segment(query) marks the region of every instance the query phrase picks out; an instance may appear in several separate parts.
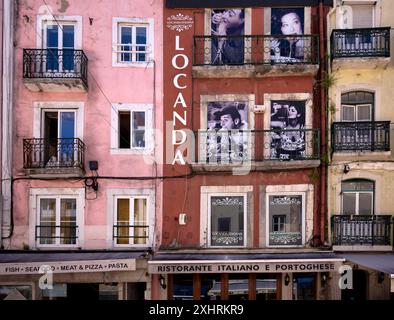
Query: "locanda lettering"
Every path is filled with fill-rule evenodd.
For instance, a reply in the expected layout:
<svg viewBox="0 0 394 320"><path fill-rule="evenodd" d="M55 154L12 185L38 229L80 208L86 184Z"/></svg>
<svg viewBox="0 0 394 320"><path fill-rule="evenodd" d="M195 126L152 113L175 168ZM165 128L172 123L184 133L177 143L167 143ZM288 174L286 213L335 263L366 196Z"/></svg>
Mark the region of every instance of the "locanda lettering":
<svg viewBox="0 0 394 320"><path fill-rule="evenodd" d="M172 130L171 138L173 147L177 146L174 158L171 165L178 164L185 165L186 163L183 152L181 150L181 146L185 143L187 139L187 135L185 130L187 125L187 105L184 97L182 91L180 91L177 96L173 105ZM178 34L175 38L175 51L177 52L172 59L172 67L181 72L175 75L173 79L173 84L176 89L183 90L187 88L187 84L185 84L187 78L187 74L182 71L189 66L189 60L188 56L183 53L177 53L184 50L180 45L180 37ZM178 121L178 125L182 125L184 129L175 129ZM179 107L183 109L179 110Z"/></svg>

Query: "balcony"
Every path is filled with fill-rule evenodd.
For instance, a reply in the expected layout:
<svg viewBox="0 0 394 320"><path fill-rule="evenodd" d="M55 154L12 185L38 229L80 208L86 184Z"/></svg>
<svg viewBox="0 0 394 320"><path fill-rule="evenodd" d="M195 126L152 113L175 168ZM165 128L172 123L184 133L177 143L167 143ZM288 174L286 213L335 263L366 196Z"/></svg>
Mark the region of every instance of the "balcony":
<svg viewBox="0 0 394 320"><path fill-rule="evenodd" d="M75 176L79 177L84 175L84 159L85 145L80 139L76 138L52 139L35 138L31 139L23 139L23 154L24 160L23 164L27 174L30 175L51 176L55 175L68 176Z"/></svg>
<svg viewBox="0 0 394 320"><path fill-rule="evenodd" d="M376 151L381 152L390 151L390 121L378 121L372 122L364 121L362 122L334 122L332 125L331 139L332 137L332 148L333 152L350 151L368 151L372 152Z"/></svg>
<svg viewBox="0 0 394 320"><path fill-rule="evenodd" d="M392 215L335 215L331 217L332 239L333 249L340 251L363 251L372 250L376 251L383 250L392 250L391 228L392 220Z"/></svg>
<svg viewBox="0 0 394 320"><path fill-rule="evenodd" d="M23 49L23 81L25 85L30 91L37 92L86 92L88 88L88 59L82 50L62 49Z"/></svg>
<svg viewBox="0 0 394 320"><path fill-rule="evenodd" d="M120 224L113 226L113 237L115 246L128 245L149 245L149 225L138 225Z"/></svg>
<svg viewBox="0 0 394 320"><path fill-rule="evenodd" d="M253 36L194 36L194 56L193 77L198 78L220 78L224 77L231 78L260 77L302 75L316 75L319 65L319 37L314 35L280 36L265 35Z"/></svg>
<svg viewBox="0 0 394 320"><path fill-rule="evenodd" d="M351 69L358 68L367 69L386 68L390 60L390 30L389 26L384 28L370 28L333 30L331 37L331 52L332 66L333 70L344 69Z"/></svg>
<svg viewBox="0 0 394 320"><path fill-rule="evenodd" d="M281 170L303 168L312 168L320 166L320 129L297 129L291 130L281 129L279 130L232 130L228 131L200 130L194 134L198 137L198 162L191 165L194 171L230 171L235 168L246 169L253 171L259 171L279 169Z"/></svg>

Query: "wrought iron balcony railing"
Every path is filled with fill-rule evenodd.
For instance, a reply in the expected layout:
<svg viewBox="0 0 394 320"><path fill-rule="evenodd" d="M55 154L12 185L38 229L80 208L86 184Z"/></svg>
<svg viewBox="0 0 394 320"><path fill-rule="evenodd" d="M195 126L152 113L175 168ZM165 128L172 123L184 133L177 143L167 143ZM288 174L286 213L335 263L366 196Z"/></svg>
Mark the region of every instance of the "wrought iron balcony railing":
<svg viewBox="0 0 394 320"><path fill-rule="evenodd" d="M78 237L77 231L79 227L74 224L68 224L54 225L50 223L44 223L35 227L35 236L36 240L39 244L46 245L53 245L57 244L66 245L76 245Z"/></svg>
<svg viewBox="0 0 394 320"><path fill-rule="evenodd" d="M264 64L271 65L282 64L280 65L297 64L319 64L319 45L318 36L314 35L295 35L290 37L281 35L247 35L242 36L194 36L194 66L209 65L259 65Z"/></svg>
<svg viewBox="0 0 394 320"><path fill-rule="evenodd" d="M78 138L49 139L39 138L35 138L31 139L23 139L24 159L24 168L29 169L46 168L44 169L57 168L77 168L84 169L84 156L85 146L83 142Z"/></svg>
<svg viewBox="0 0 394 320"><path fill-rule="evenodd" d="M333 245L391 245L391 224L392 216L388 215L335 215L331 217L332 233L332 239Z"/></svg>
<svg viewBox="0 0 394 320"><path fill-rule="evenodd" d="M85 54L82 50L66 49L23 49L23 77L31 79L78 79L82 80L87 89L88 86L88 60Z"/></svg>
<svg viewBox="0 0 394 320"><path fill-rule="evenodd" d="M332 126L332 130L331 134L332 138L332 147L333 151L390 151L390 121L377 121L373 122L363 121L361 122L334 122Z"/></svg>
<svg viewBox="0 0 394 320"><path fill-rule="evenodd" d="M119 245L124 244L148 244L149 234L149 225L138 225L120 224L113 226L113 237L115 244Z"/></svg>
<svg viewBox="0 0 394 320"><path fill-rule="evenodd" d="M281 160L285 161L290 160L316 160L320 159L320 129L276 129L274 130L218 130L200 130L195 133L198 137L198 163L218 163L225 164L252 161Z"/></svg>
<svg viewBox="0 0 394 320"><path fill-rule="evenodd" d="M363 57L390 57L390 30L389 26L384 28L371 28L349 29L334 29L331 35L331 59L340 58Z"/></svg>

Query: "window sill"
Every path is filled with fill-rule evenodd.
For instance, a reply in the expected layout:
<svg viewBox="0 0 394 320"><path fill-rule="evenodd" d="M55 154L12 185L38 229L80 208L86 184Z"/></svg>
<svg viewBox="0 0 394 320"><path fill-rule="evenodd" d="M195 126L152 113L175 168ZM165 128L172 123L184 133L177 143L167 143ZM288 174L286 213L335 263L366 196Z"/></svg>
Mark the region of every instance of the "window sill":
<svg viewBox="0 0 394 320"><path fill-rule="evenodd" d="M153 60L145 62L132 62L128 63L114 62L112 63L112 67L129 68L153 68Z"/></svg>
<svg viewBox="0 0 394 320"><path fill-rule="evenodd" d="M110 152L111 155L153 155L153 149L111 149Z"/></svg>

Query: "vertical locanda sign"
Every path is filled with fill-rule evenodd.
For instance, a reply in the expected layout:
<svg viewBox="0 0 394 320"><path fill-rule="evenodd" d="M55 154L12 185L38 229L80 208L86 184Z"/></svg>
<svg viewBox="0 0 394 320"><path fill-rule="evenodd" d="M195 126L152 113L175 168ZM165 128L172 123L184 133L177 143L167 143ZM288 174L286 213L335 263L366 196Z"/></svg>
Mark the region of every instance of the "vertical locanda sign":
<svg viewBox="0 0 394 320"><path fill-rule="evenodd" d="M184 150L188 149L184 147L187 140L187 122L188 104L185 99L185 92L188 88L187 83L189 79L186 70L189 66L190 60L184 47L181 35L182 32L191 28L193 24L193 19L187 15L179 14L169 16L167 19L167 27L171 30L180 33L175 35L174 48L175 49L171 59L171 65L176 71L172 81L172 84L175 89L176 95L172 108L172 123L166 126L167 130L167 135L171 130L171 154L175 151L172 161L171 160L172 165L177 164L184 165L186 164Z"/></svg>

